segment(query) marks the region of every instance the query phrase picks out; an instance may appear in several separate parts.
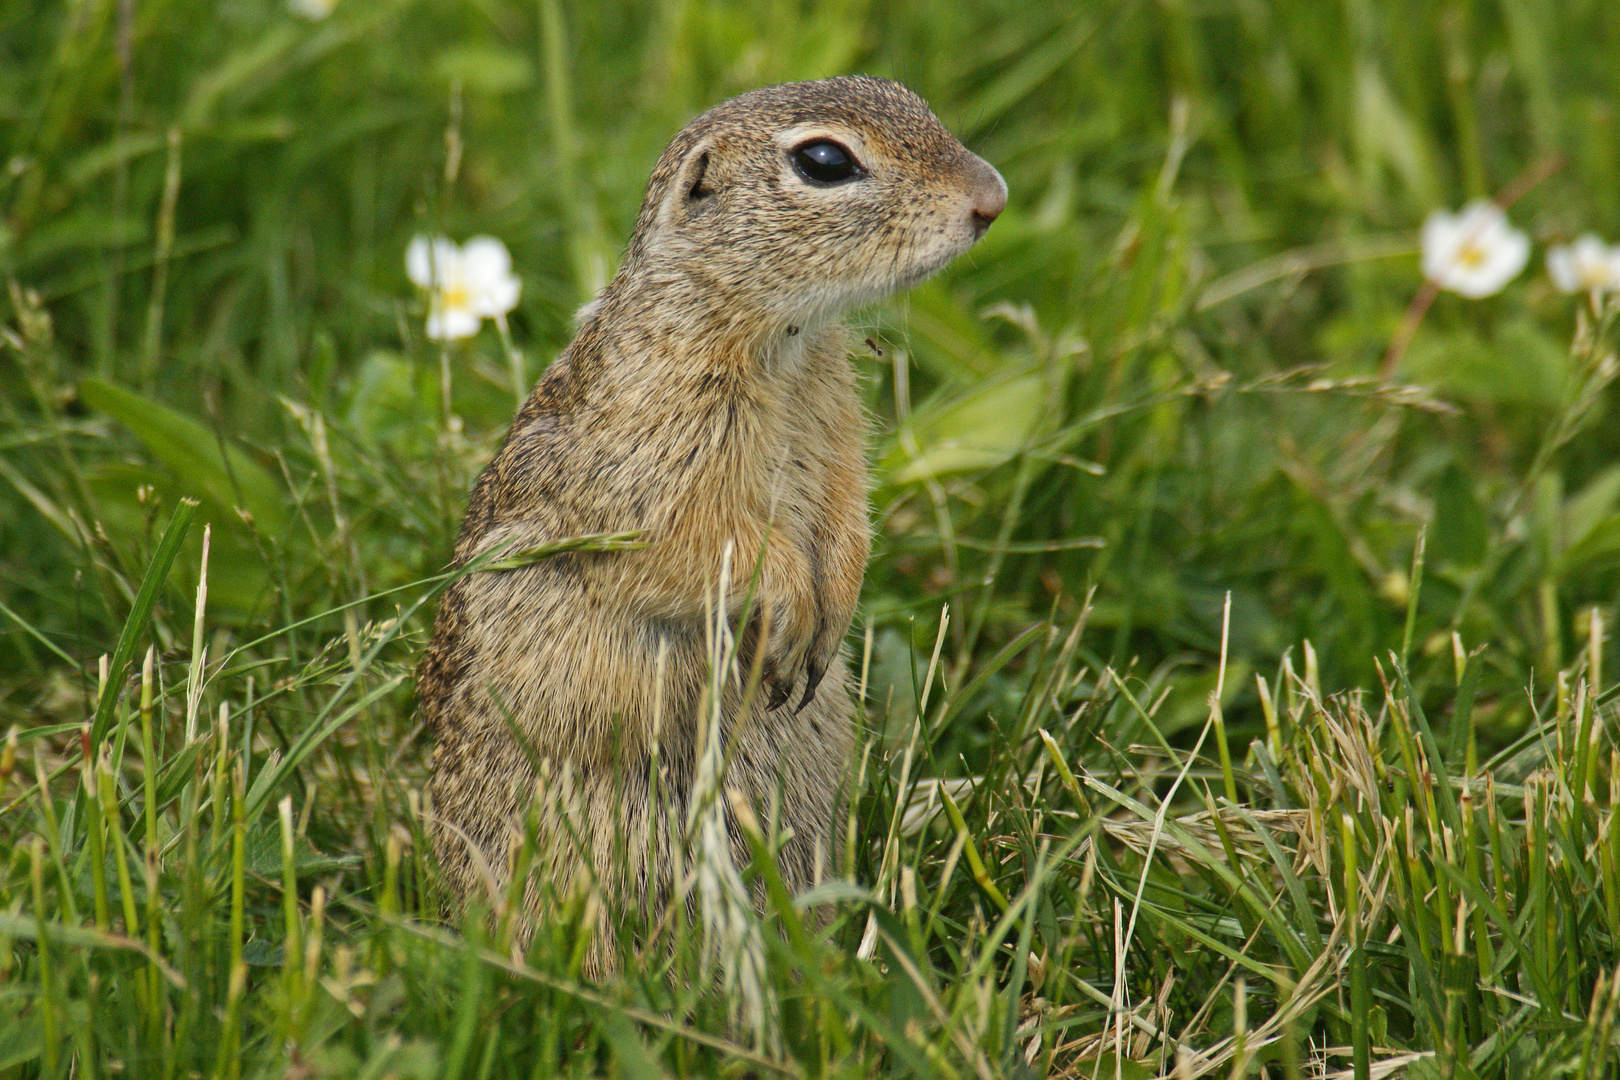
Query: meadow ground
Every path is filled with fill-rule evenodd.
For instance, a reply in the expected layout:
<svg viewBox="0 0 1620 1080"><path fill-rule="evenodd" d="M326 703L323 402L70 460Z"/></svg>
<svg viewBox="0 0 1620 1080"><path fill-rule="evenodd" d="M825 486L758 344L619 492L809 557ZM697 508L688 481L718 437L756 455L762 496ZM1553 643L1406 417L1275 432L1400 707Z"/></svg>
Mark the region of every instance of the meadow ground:
<svg viewBox="0 0 1620 1080"><path fill-rule="evenodd" d="M1620 29L1598 0L1127 0L1111 3L640 0L567 6L559 0L0 0L0 726L0 1077L1086 1076L1614 1077L1620 1000L1620 771L1613 634L1620 594L1620 469L1614 296L1561 292L1544 256L1586 231L1620 240ZM720 925L702 905L612 913L624 973L600 986L579 978L596 895L553 892L541 931L520 949L506 899L449 920L422 829L428 739L412 720L411 682L466 491L528 385L568 338L571 314L610 274L656 153L690 115L749 86L854 70L904 79L1009 180L1010 207L978 248L935 280L857 320L872 349L856 359L873 422L875 549L849 651L862 673L865 719L837 880L792 899L754 861L772 900L766 917ZM403 256L414 235L503 240L523 288L510 319L448 348L429 341ZM1481 299L1423 289L1418 237L1426 215L1497 193L1534 246L1523 272Z"/></svg>

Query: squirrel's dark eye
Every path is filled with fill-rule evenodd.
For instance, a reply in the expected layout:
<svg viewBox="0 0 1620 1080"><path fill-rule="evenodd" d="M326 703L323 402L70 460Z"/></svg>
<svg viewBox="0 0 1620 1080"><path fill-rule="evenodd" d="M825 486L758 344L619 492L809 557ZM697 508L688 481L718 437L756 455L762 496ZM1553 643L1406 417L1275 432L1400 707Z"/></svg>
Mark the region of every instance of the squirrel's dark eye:
<svg viewBox="0 0 1620 1080"><path fill-rule="evenodd" d="M819 140L802 145L793 152L793 159L796 167L805 178L815 183L830 185L843 183L864 176L865 172L851 154L838 143L827 140Z"/></svg>

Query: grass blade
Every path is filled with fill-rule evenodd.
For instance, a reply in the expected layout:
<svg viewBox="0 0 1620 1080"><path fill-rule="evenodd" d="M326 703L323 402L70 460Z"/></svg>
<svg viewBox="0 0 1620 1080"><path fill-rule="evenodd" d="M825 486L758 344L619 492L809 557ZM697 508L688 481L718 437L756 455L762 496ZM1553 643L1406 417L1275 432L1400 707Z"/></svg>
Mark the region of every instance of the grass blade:
<svg viewBox="0 0 1620 1080"><path fill-rule="evenodd" d="M197 511L198 502L184 498L177 506L152 558L113 652L108 677L100 697L91 730L91 753L93 758L111 725L114 709L122 688L125 675L186 534Z"/></svg>

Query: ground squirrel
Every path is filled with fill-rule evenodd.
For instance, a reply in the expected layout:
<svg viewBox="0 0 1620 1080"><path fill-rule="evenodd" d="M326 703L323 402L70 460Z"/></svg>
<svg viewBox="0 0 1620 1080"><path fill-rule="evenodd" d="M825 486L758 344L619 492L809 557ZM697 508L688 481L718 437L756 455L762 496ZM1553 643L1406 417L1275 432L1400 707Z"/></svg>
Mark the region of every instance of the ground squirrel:
<svg viewBox="0 0 1620 1080"><path fill-rule="evenodd" d="M728 613L738 619L754 580L754 617L739 631L744 672L758 646L763 683L750 702L734 684L723 705L730 757L725 780L782 828L781 871L790 890L803 890L820 878L835 847L832 824L853 732L853 700L840 650L858 598L870 545L863 419L841 314L923 280L974 244L1005 206L1006 186L996 170L953 139L919 97L896 83L864 76L764 87L716 106L687 125L659 158L620 269L600 297L581 311L578 332L518 412L503 446L477 480L453 556L457 566L490 552L586 534L642 530L645 550L568 553L513 570L470 572L447 590L416 681L420 712L436 737L431 779L433 842L449 885L464 898L503 884L536 793L565 783L571 823L542 813L540 878L561 889L590 872L604 893L638 905L667 893L670 860L654 855L672 820L684 824L699 735L698 709L709 675L704 616L728 543L733 557ZM662 798L653 806L648 779L656 707Z"/></svg>

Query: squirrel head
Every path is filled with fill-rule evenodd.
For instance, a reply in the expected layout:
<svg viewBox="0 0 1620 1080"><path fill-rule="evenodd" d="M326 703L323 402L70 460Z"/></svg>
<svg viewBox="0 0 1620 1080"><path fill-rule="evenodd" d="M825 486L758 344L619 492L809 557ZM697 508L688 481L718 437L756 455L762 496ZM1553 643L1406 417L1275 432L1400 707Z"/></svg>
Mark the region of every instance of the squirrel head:
<svg viewBox="0 0 1620 1080"><path fill-rule="evenodd" d="M638 281L691 302L703 295L723 304L737 322L795 326L826 319L919 282L971 247L1005 207L1007 190L1001 174L954 139L917 95L897 83L864 75L765 87L726 101L693 120L667 147L655 169L616 283Z"/></svg>

